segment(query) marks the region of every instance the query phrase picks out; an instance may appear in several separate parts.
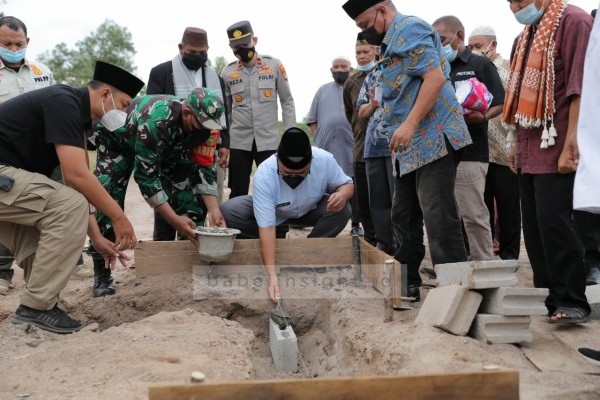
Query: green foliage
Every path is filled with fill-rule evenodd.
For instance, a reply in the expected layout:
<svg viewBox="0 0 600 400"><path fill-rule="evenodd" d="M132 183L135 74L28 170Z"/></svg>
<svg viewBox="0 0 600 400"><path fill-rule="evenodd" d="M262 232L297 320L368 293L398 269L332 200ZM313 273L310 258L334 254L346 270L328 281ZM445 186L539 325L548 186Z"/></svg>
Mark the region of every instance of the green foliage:
<svg viewBox="0 0 600 400"><path fill-rule="evenodd" d="M55 48L40 55L39 60L51 69L57 82L77 87L85 86L92 79L95 63L98 59L121 67L133 73L136 69L132 61L136 53L130 32L125 27L121 27L113 21L107 19L98 28L83 39L77 42L74 49L70 49L65 43L59 43Z"/></svg>
<svg viewBox="0 0 600 400"><path fill-rule="evenodd" d="M226 67L227 63L226 59L222 56L218 56L215 60L214 63L209 60L209 66L210 66L215 70L218 75L221 75L222 70Z"/></svg>

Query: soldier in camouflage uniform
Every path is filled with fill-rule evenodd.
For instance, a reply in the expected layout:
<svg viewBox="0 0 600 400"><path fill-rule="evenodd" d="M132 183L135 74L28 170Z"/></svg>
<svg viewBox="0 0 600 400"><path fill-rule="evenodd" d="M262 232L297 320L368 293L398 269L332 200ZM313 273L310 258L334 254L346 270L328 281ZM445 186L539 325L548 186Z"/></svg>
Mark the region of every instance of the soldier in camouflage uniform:
<svg viewBox="0 0 600 400"><path fill-rule="evenodd" d="M197 88L185 99L168 95L145 96L134 99L128 110L127 122L124 127L112 132L99 125L96 132L97 160L95 174L103 186L123 208L129 178L132 173L146 202L165 218L181 235L186 237L197 245L193 229L196 224L203 224L207 211L210 212L210 226L226 226L217 202L216 168L214 164L203 167L190 158L190 153L201 144L212 138L211 131L222 129L219 120L224 110L223 104L217 95L209 89ZM93 293L95 297L115 294L115 289L112 283L111 271L100 256L96 255L92 247L95 277ZM96 217L102 235L108 239L114 238L111 220L98 211Z"/></svg>

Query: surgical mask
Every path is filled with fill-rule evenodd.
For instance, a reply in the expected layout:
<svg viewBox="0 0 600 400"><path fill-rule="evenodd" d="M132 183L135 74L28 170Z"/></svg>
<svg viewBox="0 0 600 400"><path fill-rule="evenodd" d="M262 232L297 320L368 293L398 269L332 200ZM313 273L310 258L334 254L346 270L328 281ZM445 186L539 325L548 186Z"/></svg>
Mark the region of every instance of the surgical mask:
<svg viewBox="0 0 600 400"><path fill-rule="evenodd" d="M373 60L368 64L363 66L359 65L357 67L358 70L361 71L367 72L372 70L375 66L375 60Z"/></svg>
<svg viewBox="0 0 600 400"><path fill-rule="evenodd" d="M454 40L455 39L457 34L456 33L450 43L444 46L443 49L445 53L447 61L451 63L456 59L458 52L458 50L453 49L451 45Z"/></svg>
<svg viewBox="0 0 600 400"><path fill-rule="evenodd" d="M296 188L304 181L305 177L306 176L298 175L281 175L282 179L291 189L295 189Z"/></svg>
<svg viewBox="0 0 600 400"><path fill-rule="evenodd" d="M333 78L336 83L341 85L345 83L349 76L349 72L339 71L333 71L332 74Z"/></svg>
<svg viewBox="0 0 600 400"><path fill-rule="evenodd" d="M127 115L124 111L117 109L114 100L112 93L111 94L111 98L114 108L113 110L105 111L104 102L102 102L102 107L104 114L100 120L100 123L107 129L112 132L124 126L126 122Z"/></svg>
<svg viewBox="0 0 600 400"><path fill-rule="evenodd" d="M380 46L383 41L385 37L385 32L380 33L379 34L375 28L375 24L378 16L378 12L377 10L375 19L373 25L364 31L362 33L364 39L370 44L376 46ZM385 26L385 20L384 23Z"/></svg>
<svg viewBox="0 0 600 400"><path fill-rule="evenodd" d="M25 58L26 50L26 48L21 49L15 52L12 51L3 47L0 47L0 57L9 63L17 63L21 61Z"/></svg>
<svg viewBox="0 0 600 400"><path fill-rule="evenodd" d="M545 0L541 8L538 10L535 5L535 2L533 2L524 8L514 13L516 20L520 23L524 25L529 25L536 24L541 18L544 13L545 9L544 4L545 6Z"/></svg>
<svg viewBox="0 0 600 400"><path fill-rule="evenodd" d="M240 56L240 58L243 63L247 63L250 62L255 55L255 48L254 46L251 48L247 48L243 47L234 52L234 54Z"/></svg>
<svg viewBox="0 0 600 400"><path fill-rule="evenodd" d="M182 61L187 68L191 70L197 70L202 67L204 67L208 59L207 52L195 53L190 53L184 52L182 56Z"/></svg>

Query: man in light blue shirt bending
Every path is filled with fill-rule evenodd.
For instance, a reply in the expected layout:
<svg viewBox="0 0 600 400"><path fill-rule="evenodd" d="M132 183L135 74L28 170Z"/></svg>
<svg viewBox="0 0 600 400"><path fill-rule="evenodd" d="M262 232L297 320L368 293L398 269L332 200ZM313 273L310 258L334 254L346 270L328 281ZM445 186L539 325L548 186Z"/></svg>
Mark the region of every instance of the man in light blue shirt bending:
<svg viewBox="0 0 600 400"><path fill-rule="evenodd" d="M221 211L229 227L241 230L242 236L260 239L261 253L269 281L268 292L272 300L276 302L281 296L275 265L276 253L276 227L287 224L314 228L307 237L336 237L346 226L352 214L348 201L353 196L354 190L352 179L345 174L329 152L311 146L307 134L299 128L292 127L284 132L276 154L261 163L255 174L253 184L253 194L234 198L222 204Z"/></svg>

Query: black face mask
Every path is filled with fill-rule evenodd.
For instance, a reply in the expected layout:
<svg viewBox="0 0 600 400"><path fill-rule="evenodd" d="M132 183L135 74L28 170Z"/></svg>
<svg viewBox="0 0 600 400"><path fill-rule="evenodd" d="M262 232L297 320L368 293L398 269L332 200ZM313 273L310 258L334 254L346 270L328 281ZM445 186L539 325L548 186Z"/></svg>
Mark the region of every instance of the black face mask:
<svg viewBox="0 0 600 400"><path fill-rule="evenodd" d="M250 62L255 55L255 48L254 46L251 48L245 48L243 47L234 52L234 54L240 56L240 58L243 63L247 63Z"/></svg>
<svg viewBox="0 0 600 400"><path fill-rule="evenodd" d="M182 61L187 68L191 70L197 70L202 67L204 67L208 59L207 52L195 53L188 53L184 52L182 56Z"/></svg>
<svg viewBox="0 0 600 400"><path fill-rule="evenodd" d="M190 150L194 149L199 146L203 143L207 141L211 134L211 130L204 128L197 129L193 128L192 132L188 134L190 135L182 142L182 148L185 150Z"/></svg>
<svg viewBox="0 0 600 400"><path fill-rule="evenodd" d="M376 46L380 46L383 41L385 37L385 32L381 33L378 33L375 28L375 24L377 19L378 14L378 10L376 14L375 20L372 26L362 32L363 38L370 44ZM384 23L385 25L385 20Z"/></svg>
<svg viewBox="0 0 600 400"><path fill-rule="evenodd" d="M337 71L333 71L332 74L333 78L336 83L341 85L341 84L345 83L349 76L349 72Z"/></svg>
<svg viewBox="0 0 600 400"><path fill-rule="evenodd" d="M285 175L283 176L282 177L283 181L292 189L296 188L302 183L305 178L305 176L297 175Z"/></svg>

